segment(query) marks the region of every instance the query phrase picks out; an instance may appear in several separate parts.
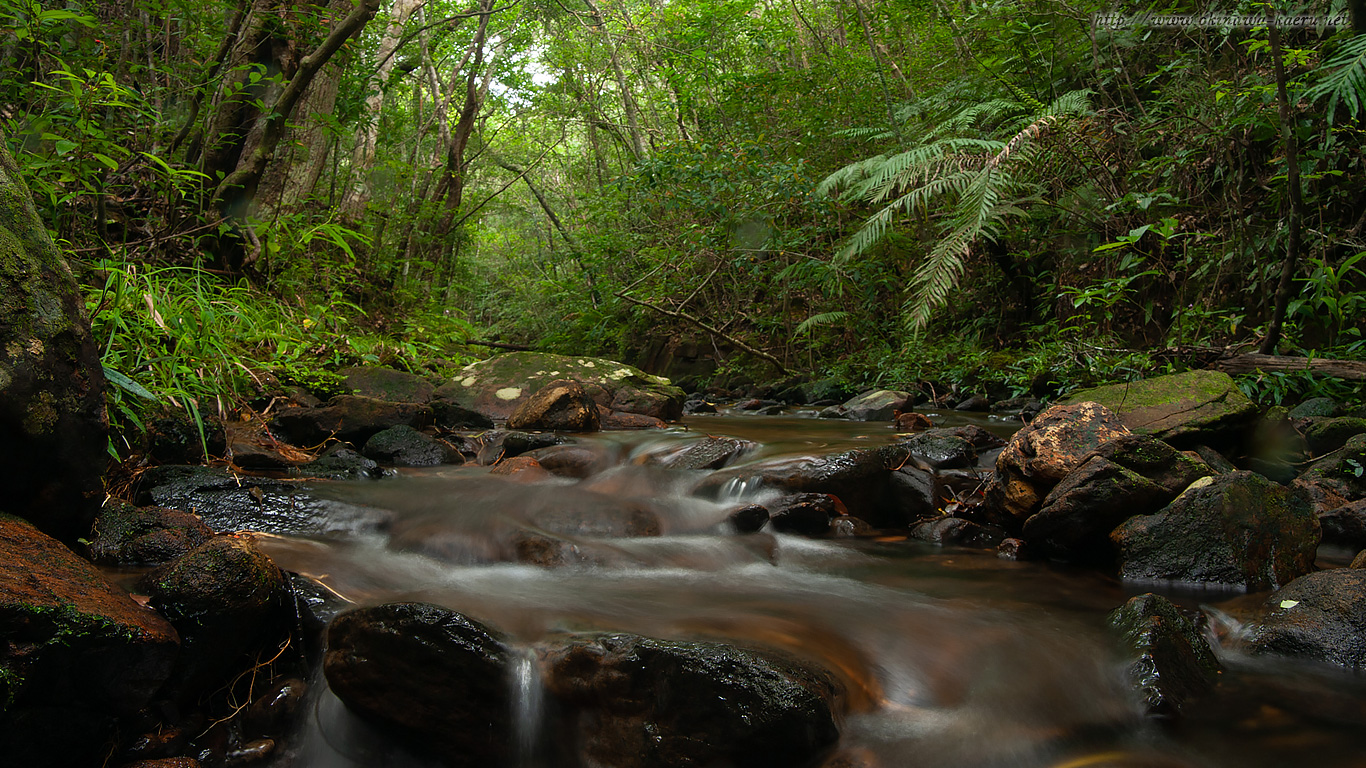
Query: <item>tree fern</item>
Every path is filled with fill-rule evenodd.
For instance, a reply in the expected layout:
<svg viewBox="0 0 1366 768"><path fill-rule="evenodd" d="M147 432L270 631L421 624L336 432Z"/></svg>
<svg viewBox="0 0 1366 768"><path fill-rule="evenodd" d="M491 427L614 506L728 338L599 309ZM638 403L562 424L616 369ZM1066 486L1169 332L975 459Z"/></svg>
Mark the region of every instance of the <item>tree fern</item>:
<svg viewBox="0 0 1366 768"><path fill-rule="evenodd" d="M846 197L881 206L860 227L836 257L837 262L853 259L868 251L902 218L918 214L928 215L936 205L948 208L937 240L913 276L905 314L912 330L923 329L936 309L944 304L963 276L971 249L980 239L996 239L1005 220L1022 212L1021 205L1038 197L1038 185L1015 172L1029 168L1039 141L1073 117L1089 113L1089 91L1072 91L1044 107L1035 101L998 99L967 106L939 125L934 132L966 132L989 122L1009 128L1005 140L957 135L945 136L895 154L885 154L855 162L831 174L818 186L818 192L829 195L841 189Z"/></svg>
<svg viewBox="0 0 1366 768"><path fill-rule="evenodd" d="M1308 88L1304 96L1311 101L1317 101L1326 96L1328 100L1327 107L1327 120L1332 125L1336 108L1340 102L1347 110L1351 119L1356 120L1359 114L1366 111L1366 35L1357 35L1346 42L1331 59L1324 63L1319 71L1323 73L1315 84Z"/></svg>
<svg viewBox="0 0 1366 768"><path fill-rule="evenodd" d="M844 311L833 311L813 315L809 317L797 326L794 332L794 336L799 336L803 333L811 331L818 327L823 326L834 325L845 321L849 318L849 313Z"/></svg>

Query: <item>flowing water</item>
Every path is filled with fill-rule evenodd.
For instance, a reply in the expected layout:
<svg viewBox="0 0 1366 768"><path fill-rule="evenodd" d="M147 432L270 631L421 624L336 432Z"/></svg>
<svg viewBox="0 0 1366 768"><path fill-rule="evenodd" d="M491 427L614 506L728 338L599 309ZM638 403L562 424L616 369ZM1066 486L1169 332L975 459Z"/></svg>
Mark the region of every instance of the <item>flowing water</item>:
<svg viewBox="0 0 1366 768"><path fill-rule="evenodd" d="M1104 618L1132 594L1122 584L1096 571L998 559L993 551L943 548L898 539L818 540L767 533L737 536L721 527L728 507L772 493L744 482L732 484L721 503L694 498L689 492L707 474L646 467L644 459L708 434L740 437L760 444L745 460L828 453L892 440L888 426L808 418L797 417L697 416L664 433L608 433L579 440L600 455L605 469L583 480L530 483L489 476L486 468L454 467L415 471L378 482L330 485L325 492L338 499L390 510L395 522L388 530L317 539L267 537L264 548L284 568L311 576L358 604L414 599L443 605L496 627L524 649L548 633L569 630L625 631L653 637L717 640L784 650L819 662L842 678L848 692L840 746L857 766L1366 766L1366 681L1347 671L1221 654L1228 668L1219 690L1174 727L1145 719L1124 678L1122 657ZM617 506L645 505L659 516L662 536L606 539L591 523L575 542L589 562L552 568L506 562L508 532L528 529L537 512L585 513L607 502ZM307 730L278 764L309 768L410 767L428 764L366 728L327 693L314 703ZM545 705L532 655L519 654L511 680L519 725L514 749L520 768L545 766L539 743ZM1171 595L1189 607L1230 595ZM970 417L1002 435L1012 430L1008 423ZM948 413L936 423L959 424L967 419Z"/></svg>

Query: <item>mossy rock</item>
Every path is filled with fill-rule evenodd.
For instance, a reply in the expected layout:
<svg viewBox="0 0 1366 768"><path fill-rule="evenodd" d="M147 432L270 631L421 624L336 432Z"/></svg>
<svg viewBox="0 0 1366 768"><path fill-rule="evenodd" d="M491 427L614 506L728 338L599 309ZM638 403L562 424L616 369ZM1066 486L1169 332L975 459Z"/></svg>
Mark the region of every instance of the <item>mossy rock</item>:
<svg viewBox="0 0 1366 768"><path fill-rule="evenodd" d="M44 532L71 543L86 534L104 499L102 473L106 465L107 425L103 394L103 371L75 279L35 212L31 197L0 136L0 466L4 466L7 511L32 521Z"/></svg>
<svg viewBox="0 0 1366 768"><path fill-rule="evenodd" d="M1118 415L1125 426L1135 433L1148 434L1179 446L1191 445L1203 442L1224 442L1239 435L1258 414L1258 407L1242 393L1228 374L1216 371L1197 370L1183 373L1099 387L1073 393L1063 402L1074 403L1089 401L1100 403Z"/></svg>
<svg viewBox="0 0 1366 768"><path fill-rule="evenodd" d="M449 402L498 420L506 420L537 391L559 379L576 380L597 404L609 409L645 415L668 421L681 417L684 393L665 378L651 375L631 366L602 358L565 356L533 352L512 352L466 366L452 379L437 389L433 396L435 402Z"/></svg>
<svg viewBox="0 0 1366 768"><path fill-rule="evenodd" d="M1166 598L1149 593L1132 598L1108 617L1108 624L1120 635L1132 658L1128 671L1131 682L1142 697L1149 715L1171 717L1179 714L1188 701L1212 691L1222 667L1197 626Z"/></svg>

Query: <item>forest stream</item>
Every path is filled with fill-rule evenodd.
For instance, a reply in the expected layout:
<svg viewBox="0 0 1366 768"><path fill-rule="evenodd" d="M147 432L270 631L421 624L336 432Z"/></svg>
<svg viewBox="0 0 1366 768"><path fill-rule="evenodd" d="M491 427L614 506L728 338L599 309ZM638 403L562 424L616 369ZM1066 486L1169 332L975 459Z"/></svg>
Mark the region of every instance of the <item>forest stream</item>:
<svg viewBox="0 0 1366 768"><path fill-rule="evenodd" d="M1339 668L1250 657L1215 645L1224 668L1218 689L1173 726L1146 716L1123 671L1126 663L1105 617L1133 595L1148 591L1092 570L999 558L994 550L939 547L898 537L818 540L768 531L738 536L725 527L726 510L773 493L731 481L714 502L691 494L709 473L647 467L646 457L668 453L705 435L738 437L759 444L745 460L808 456L892 441L886 424L819 420L804 412L789 416L691 416L664 432L600 432L579 442L609 459L601 470L581 480L553 479L532 484L488 476L488 468L448 467L414 470L376 482L328 484L319 491L337 500L384 509L395 516L386 530L334 531L324 536L265 535L261 546L281 568L315 578L346 599L361 604L413 601L445 606L497 629L520 649L563 630L629 632L652 638L702 640L781 650L834 671L846 689L838 749L853 766L1363 766L1359 730L1366 721L1366 680ZM660 516L661 536L579 541L594 562L550 567L489 561L481 556L505 512L590 491L645 504ZM303 727L275 757L274 765L304 768L402 768L435 765L368 727L326 690L318 673ZM509 674L518 768L561 765L548 741L556 726L530 650ZM1211 606L1251 599L1230 592L1164 592L1182 607L1203 607L1225 631L1237 632L1231 613ZM1012 424L982 415L931 414L944 425L975 424L1007 436ZM399 547L404 531L420 530L431 556Z"/></svg>

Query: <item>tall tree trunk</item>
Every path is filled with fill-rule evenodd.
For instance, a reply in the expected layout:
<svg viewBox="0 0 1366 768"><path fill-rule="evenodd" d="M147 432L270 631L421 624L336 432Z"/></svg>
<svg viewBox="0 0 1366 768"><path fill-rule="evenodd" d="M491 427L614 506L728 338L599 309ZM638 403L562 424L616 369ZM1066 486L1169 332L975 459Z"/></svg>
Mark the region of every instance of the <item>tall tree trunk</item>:
<svg viewBox="0 0 1366 768"><path fill-rule="evenodd" d="M1286 74L1283 59L1279 27L1270 20L1268 32L1277 90L1277 102L1287 169L1286 180L1289 204L1286 251L1275 296L1275 303L1266 336L1259 350L1260 354L1274 354L1281 337L1284 322L1293 288L1293 279L1298 267L1303 213L1303 204L1298 161L1298 144L1295 132L1293 108L1288 99Z"/></svg>
<svg viewBox="0 0 1366 768"><path fill-rule="evenodd" d="M637 160L643 159L646 155L639 109L625 76L620 61L618 47L608 31L599 6L592 0L584 0L596 28L603 34L608 46L610 65L617 83L631 141L631 150Z"/></svg>

